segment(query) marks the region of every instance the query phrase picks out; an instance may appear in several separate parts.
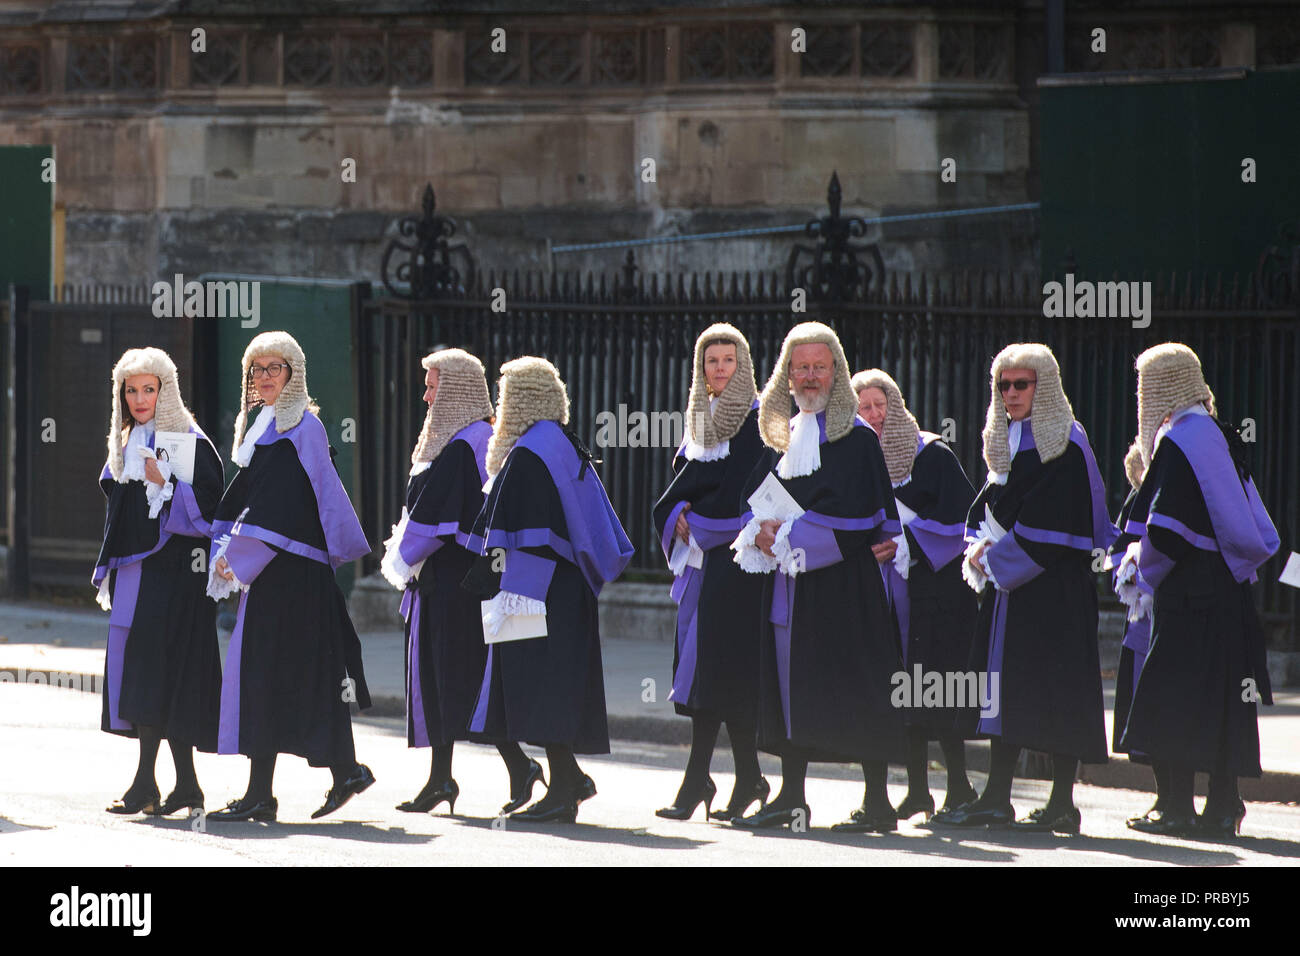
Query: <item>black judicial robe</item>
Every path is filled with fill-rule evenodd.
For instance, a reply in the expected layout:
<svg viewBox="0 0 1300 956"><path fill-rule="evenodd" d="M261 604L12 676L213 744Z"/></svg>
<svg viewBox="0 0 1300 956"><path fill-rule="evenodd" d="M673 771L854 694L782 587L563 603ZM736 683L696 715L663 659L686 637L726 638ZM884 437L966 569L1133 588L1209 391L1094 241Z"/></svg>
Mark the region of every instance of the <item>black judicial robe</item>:
<svg viewBox="0 0 1300 956"><path fill-rule="evenodd" d="M1256 699L1247 691L1252 684L1261 702L1272 704L1264 639L1250 591L1255 572L1279 547L1279 539L1249 476L1240 437L1208 416L1188 415L1175 422L1158 444L1143 485L1150 488L1149 508L1129 519L1143 534L1139 568L1141 585L1153 593L1151 646L1135 688L1122 743L1169 765L1235 776L1260 776Z"/></svg>
<svg viewBox="0 0 1300 956"><path fill-rule="evenodd" d="M1025 420L1022 438L1005 485L988 481L972 505L967 521L969 537L984 518L986 503L1007 535L985 551L998 586L985 584L970 669L999 674L998 714L980 718L976 731L1022 747L1075 757L1086 763L1104 763L1108 760L1097 633L1098 621L1097 592L1092 568L1093 548L1107 549L1115 534L1105 507L1105 492L1086 433L1078 422L1073 423L1065 452L1048 463L1041 460L1032 434L1032 420Z"/></svg>
<svg viewBox="0 0 1300 956"><path fill-rule="evenodd" d="M471 530L484 501L484 453L493 428L486 422L475 422L456 433L426 470L409 478L406 500L408 519L405 532L397 548L408 566L424 561L418 576L407 584L402 606L406 625L407 740L411 747L443 746L466 738L486 661L479 601L460 586L476 556L467 547Z"/></svg>
<svg viewBox="0 0 1300 956"><path fill-rule="evenodd" d="M1145 755L1131 751L1123 745L1122 738L1129 714L1134 689L1148 652L1150 636L1151 618L1145 615L1137 621L1126 621L1117 672L1113 716L1111 748L1114 753L1127 753L1132 762L1149 763ZM1120 511L1115 523L1118 536L1107 552L1106 569L1118 573L1118 568L1130 544L1140 539L1142 530L1131 523L1130 518L1136 506L1141 514L1145 512L1145 504L1139 505L1139 499L1150 498L1139 488L1131 490Z"/></svg>
<svg viewBox="0 0 1300 956"><path fill-rule="evenodd" d="M186 483L172 476L173 493L157 518L150 519L145 482L114 480L106 464L99 479L107 501L103 540L92 582L98 586L106 575L110 578L112 608L106 661L101 730L131 737L138 736L136 726L156 727L165 738L213 753L216 749L221 674L214 605L206 596L206 555L210 526L223 486L223 466L209 439L196 425L190 430L197 436L193 483Z"/></svg>
<svg viewBox="0 0 1300 956"><path fill-rule="evenodd" d="M918 440L919 449L908 480L893 490L896 500L916 514L903 526L913 563L905 580L899 575L892 561L882 565L901 639L904 667L915 683L915 673L966 671L976 630L977 597L961 576L966 517L976 493L954 453L937 435L922 431ZM908 726L924 729L934 736L958 733L964 716L969 723L971 708L912 707L903 710Z"/></svg>
<svg viewBox="0 0 1300 956"><path fill-rule="evenodd" d="M666 558L674 547L676 521L688 503L687 521L704 554L701 569L688 566L674 581L672 594L678 605L671 698L678 714L706 713L752 725L757 716L759 634L762 624L763 576L744 572L736 565L730 546L745 524L742 514L748 508L741 491L765 449L758 432L756 407L749 412L736 435L730 439L727 457L711 461L686 459L680 449L673 462L675 476L653 509L652 520Z"/></svg>
<svg viewBox="0 0 1300 956"><path fill-rule="evenodd" d="M901 761L904 750L902 713L891 704L891 678L902 666L894 623L887 602L883 578L870 546L900 532L892 487L877 435L858 419L850 433L833 442L826 441L824 412L818 414L821 466L809 475L778 480L806 512L793 522L787 541L806 555L805 569L792 577L781 571L763 575L765 619L760 650L759 744L767 752L829 762L854 762L870 759ZM746 500L776 467L781 455L768 448L742 492Z"/></svg>
<svg viewBox="0 0 1300 956"><path fill-rule="evenodd" d="M259 438L249 464L236 475L222 498L213 528L215 548L229 535L225 555L239 581L249 586L241 596L223 677L219 752L259 757L288 752L305 758L311 766L350 767L355 763L349 703L368 709L371 704L362 666L360 643L335 576L336 568L370 550L335 468L324 425L307 410L298 424L281 434L273 422Z"/></svg>
<svg viewBox="0 0 1300 956"><path fill-rule="evenodd" d="M536 422L515 443L492 484L471 536L471 548L479 554L465 582L472 594L486 601L502 590L546 603L546 637L491 644L470 728L470 740L567 746L577 753L609 753L609 742L597 607L598 590L619 575L634 553L585 449L555 421Z"/></svg>

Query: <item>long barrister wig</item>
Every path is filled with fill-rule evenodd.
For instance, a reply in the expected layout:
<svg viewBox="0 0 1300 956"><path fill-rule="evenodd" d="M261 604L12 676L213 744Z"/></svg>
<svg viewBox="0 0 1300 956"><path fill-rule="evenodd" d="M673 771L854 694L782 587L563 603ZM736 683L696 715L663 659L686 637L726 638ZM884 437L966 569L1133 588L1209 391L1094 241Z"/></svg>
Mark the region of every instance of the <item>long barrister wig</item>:
<svg viewBox="0 0 1300 956"><path fill-rule="evenodd" d="M1037 381L1031 409L1033 436L1040 458L1044 462L1053 460L1065 452L1075 417L1071 405L1063 390L1059 366L1052 352L1047 346L1036 343L1016 343L1006 347L994 358L991 369L990 402L983 432L983 457L992 473L1002 475L1009 473L1011 467L1007 415L998 390L998 382L1003 371L1011 369L1031 369L1036 373Z"/></svg>
<svg viewBox="0 0 1300 956"><path fill-rule="evenodd" d="M706 448L711 448L723 441L729 441L739 430L751 408L757 392L749 346L742 333L729 323L717 323L705 329L695 342L692 383L690 388L687 413L687 426L691 440ZM733 344L736 349L736 370L724 388L711 412L709 405L711 394L705 373L704 360L707 347L718 344Z"/></svg>
<svg viewBox="0 0 1300 956"><path fill-rule="evenodd" d="M194 421L181 396L176 365L165 351L152 347L127 349L112 369L112 401L109 433L107 437L108 464L115 480L120 480L124 466L124 450L128 432L126 426L134 422L123 406L124 383L127 378L142 374L151 374L159 379L159 388L154 420L156 431L188 433Z"/></svg>
<svg viewBox="0 0 1300 956"><path fill-rule="evenodd" d="M486 455L486 472L493 477L499 472L515 442L536 422L549 419L566 426L569 419L569 404L566 389L554 365L540 357L524 356L502 364L498 390L497 417Z"/></svg>
<svg viewBox="0 0 1300 956"><path fill-rule="evenodd" d="M1140 474L1144 476L1154 453L1155 436L1166 417L1178 410L1197 403L1204 403L1211 414L1215 414L1214 396L1205 381L1199 358L1193 350L1181 343L1164 343L1148 349L1138 356L1135 364L1138 372L1138 436L1135 442L1141 462Z"/></svg>
<svg viewBox="0 0 1300 956"><path fill-rule="evenodd" d="M886 397L887 407L881 435L881 444L891 481L896 483L901 482L910 474L917 453L919 438L919 427L914 417L907 408L900 389L890 375L879 369L870 369L858 373L852 377L852 386L856 395L869 386L880 388Z"/></svg>
<svg viewBox="0 0 1300 956"><path fill-rule="evenodd" d="M483 365L477 357L461 349L445 349L426 356L421 363L424 369L438 371L438 383L434 401L428 408L422 430L411 457L412 465L433 461L456 433L473 422L491 418L493 411Z"/></svg>
<svg viewBox="0 0 1300 956"><path fill-rule="evenodd" d="M759 426L762 440L771 448L784 453L788 449L790 441L790 408L792 397L789 378L791 357L795 347L808 344L826 344L831 351L834 366L832 387L825 415L827 441L835 441L852 431L857 412L856 395L851 384L850 371L840 342L834 331L823 323L812 321L795 325L785 339L775 367L760 397Z"/></svg>
<svg viewBox="0 0 1300 956"><path fill-rule="evenodd" d="M320 410L308 394L305 354L294 338L285 331L270 331L254 336L243 354L241 375L243 398L242 406L236 421L232 457L237 454L244 437L249 411L263 404L254 383L248 374L255 358L280 357L290 365L289 377L275 403L275 425L277 432L283 433L300 424L304 411L310 410L315 415Z"/></svg>

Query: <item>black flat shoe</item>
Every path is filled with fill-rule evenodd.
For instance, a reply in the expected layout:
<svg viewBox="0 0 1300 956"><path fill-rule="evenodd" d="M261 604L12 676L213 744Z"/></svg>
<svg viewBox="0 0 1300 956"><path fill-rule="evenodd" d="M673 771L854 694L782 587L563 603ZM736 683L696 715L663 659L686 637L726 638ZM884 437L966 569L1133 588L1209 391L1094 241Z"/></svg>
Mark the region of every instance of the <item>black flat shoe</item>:
<svg viewBox="0 0 1300 956"><path fill-rule="evenodd" d="M1047 807L1038 808L1030 812L1026 818L1012 822L1011 827L1015 830L1029 832L1051 832L1076 835L1080 832L1081 814L1076 807L1072 806L1058 811Z"/></svg>
<svg viewBox="0 0 1300 956"><path fill-rule="evenodd" d="M705 784L700 793L692 796L685 796L679 791L677 797L672 805L656 811L656 816L667 819L682 821L690 819L699 805L703 803L706 807L706 821L710 816L712 800L716 797L717 789L716 785L711 778L706 778Z"/></svg>
<svg viewBox="0 0 1300 956"><path fill-rule="evenodd" d="M278 801L272 797L262 801L245 801L241 798L230 802L225 808L207 815L205 820L223 822L253 821L262 822L275 822L278 809Z"/></svg>
<svg viewBox="0 0 1300 956"><path fill-rule="evenodd" d="M420 813L426 813L434 809L443 802L448 802L450 815L454 815L454 805L460 793L458 785L454 779L450 779L448 782L437 788L430 790L426 788L415 799L398 804L395 809L403 812Z"/></svg>
<svg viewBox="0 0 1300 956"><path fill-rule="evenodd" d="M204 809L204 795L201 790L195 789L182 793L174 790L162 801L161 805L150 811L144 811L157 816L166 816L179 810Z"/></svg>
<svg viewBox="0 0 1300 956"><path fill-rule="evenodd" d="M761 775L755 783L743 785L738 781L734 787L732 795L726 807L718 811L709 813L709 818L725 822L743 816L751 804L757 799L760 811L765 808L770 790L770 783Z"/></svg>
<svg viewBox="0 0 1300 956"><path fill-rule="evenodd" d="M331 787L326 796L325 803L311 815L311 819L318 819L336 811L355 795L361 793L375 782L375 778L368 767L358 763L352 772L341 785Z"/></svg>
<svg viewBox="0 0 1300 956"><path fill-rule="evenodd" d="M843 832L877 832L884 833L897 831L899 815L892 807L869 809L865 805L851 812L849 820L832 825L832 830Z"/></svg>
<svg viewBox="0 0 1300 956"><path fill-rule="evenodd" d="M544 787L546 783L541 766L534 760L529 760L529 773L518 790L512 790L510 801L502 806L501 810L502 814L510 814L527 804L532 797L533 788L537 782L541 782ZM594 796L594 783L592 786Z"/></svg>
<svg viewBox="0 0 1300 956"><path fill-rule="evenodd" d="M1205 812L1196 817L1196 831L1198 835L1213 838L1229 838L1239 835L1246 811L1245 803L1239 800L1237 807L1232 812L1224 813Z"/></svg>
<svg viewBox="0 0 1300 956"><path fill-rule="evenodd" d="M935 803L932 795L927 792L924 796L908 794L895 810L897 820L907 820L919 813L923 813L927 821L935 814Z"/></svg>
<svg viewBox="0 0 1300 956"><path fill-rule="evenodd" d="M142 794L134 794L130 790L112 805L106 808L107 812L118 815L133 815L139 813L151 814L155 811L160 801L158 789Z"/></svg>
<svg viewBox="0 0 1300 956"><path fill-rule="evenodd" d="M929 822L954 827L1007 826L1015 821L1014 810L1010 804L996 808L985 808L975 802L954 810L944 815L936 814Z"/></svg>
<svg viewBox="0 0 1300 956"><path fill-rule="evenodd" d="M792 825L795 821L797 813L802 812L805 826L810 825L810 809L806 804L795 808L779 807L768 807L747 817L736 817L730 821L732 826L745 829L761 829L776 828Z"/></svg>
<svg viewBox="0 0 1300 956"><path fill-rule="evenodd" d="M1162 813L1163 809L1159 799L1145 814L1126 819L1126 824L1131 826L1135 822L1145 820L1159 819L1156 815Z"/></svg>
<svg viewBox="0 0 1300 956"><path fill-rule="evenodd" d="M955 810L975 802L978 798L978 793L972 788L968 786L965 790L951 791L946 792L943 806L939 809L938 813L950 813Z"/></svg>
<svg viewBox="0 0 1300 956"><path fill-rule="evenodd" d="M1198 820L1194 813L1178 814L1153 810L1145 817L1128 821L1127 826L1135 831L1159 835L1179 836L1190 835L1196 832Z"/></svg>

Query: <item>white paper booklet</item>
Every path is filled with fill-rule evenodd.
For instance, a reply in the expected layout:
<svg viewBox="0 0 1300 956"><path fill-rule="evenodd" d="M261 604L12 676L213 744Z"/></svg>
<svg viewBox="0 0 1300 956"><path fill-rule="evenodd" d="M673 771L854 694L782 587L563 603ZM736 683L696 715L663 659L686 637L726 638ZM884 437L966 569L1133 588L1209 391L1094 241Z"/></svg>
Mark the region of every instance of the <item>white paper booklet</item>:
<svg viewBox="0 0 1300 956"><path fill-rule="evenodd" d="M777 520L783 522L801 516L805 511L789 493L774 474L769 472L762 483L748 499L754 517L764 520Z"/></svg>
<svg viewBox="0 0 1300 956"><path fill-rule="evenodd" d="M193 483L196 446L196 436L192 433L185 433L157 431L154 438L155 457L169 462L173 473L179 480L189 484Z"/></svg>
<svg viewBox="0 0 1300 956"><path fill-rule="evenodd" d="M546 614L515 614L507 616L494 635L485 624L483 631L485 644L491 644L547 637ZM484 617L488 614L491 601L483 601L481 604Z"/></svg>
<svg viewBox="0 0 1300 956"><path fill-rule="evenodd" d="M1293 587L1300 588L1300 553L1292 552L1290 556L1279 580L1282 583L1287 584Z"/></svg>

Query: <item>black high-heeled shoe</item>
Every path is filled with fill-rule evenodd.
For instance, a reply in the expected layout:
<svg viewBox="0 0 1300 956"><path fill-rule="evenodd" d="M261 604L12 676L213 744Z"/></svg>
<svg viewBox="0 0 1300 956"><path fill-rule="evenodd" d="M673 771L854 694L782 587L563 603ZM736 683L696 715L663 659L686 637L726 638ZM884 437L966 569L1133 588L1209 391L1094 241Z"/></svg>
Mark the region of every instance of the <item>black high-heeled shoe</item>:
<svg viewBox="0 0 1300 956"><path fill-rule="evenodd" d="M712 820L729 821L743 816L753 802L758 800L760 811L766 808L767 800L770 793L770 783L761 776L755 782L744 784L737 780L730 799L726 807L709 815Z"/></svg>
<svg viewBox="0 0 1300 956"><path fill-rule="evenodd" d="M133 815L139 813L152 813L160 802L159 791L155 788L150 792L137 794L129 790L118 800L112 805L106 809L107 812L118 815Z"/></svg>
<svg viewBox="0 0 1300 956"><path fill-rule="evenodd" d="M1196 832L1200 835L1212 838L1229 838L1239 835L1246 811L1246 807L1243 801L1238 800L1237 807L1231 811L1222 813L1204 812L1195 818L1196 826Z"/></svg>
<svg viewBox="0 0 1300 956"><path fill-rule="evenodd" d="M580 803L593 797L597 794L596 786L594 780L589 776L584 773L577 789L575 803Z"/></svg>
<svg viewBox="0 0 1300 956"><path fill-rule="evenodd" d="M195 788L184 792L173 790L162 802L160 806L144 812L157 816L166 816L179 810L204 809L204 795L200 789Z"/></svg>
<svg viewBox="0 0 1300 956"><path fill-rule="evenodd" d="M534 760L530 760L528 774L518 790L512 791L510 801L502 806L501 813L510 814L527 804L532 797L532 792L535 785L539 781L546 787L546 782L541 766Z"/></svg>
<svg viewBox="0 0 1300 956"><path fill-rule="evenodd" d="M253 821L260 822L276 822L278 807L277 798L271 797L264 800L248 800L241 798L229 802L225 808L206 815L206 821L226 822Z"/></svg>
<svg viewBox="0 0 1300 956"><path fill-rule="evenodd" d="M927 821L935 814L935 803L932 795L928 792L923 795L914 795L909 792L895 810L896 820L907 820L919 813L923 813Z"/></svg>
<svg viewBox="0 0 1300 956"><path fill-rule="evenodd" d="M358 763L351 773L341 785L331 787L322 806L312 813L311 818L318 819L336 811L355 795L361 793L376 781L368 766Z"/></svg>
<svg viewBox="0 0 1300 956"><path fill-rule="evenodd" d="M692 816L699 805L704 802L706 809L706 821L710 817L712 799L716 798L717 788L715 782L710 778L706 778L704 786L698 794L684 796L680 790L672 806L656 810L656 816L667 819L682 821L687 820Z"/></svg>
<svg viewBox="0 0 1300 956"><path fill-rule="evenodd" d="M1130 826L1134 823L1140 821L1158 819L1157 814L1163 813L1163 806L1161 800L1157 799L1150 809L1141 815L1126 819L1126 824Z"/></svg>
<svg viewBox="0 0 1300 956"><path fill-rule="evenodd" d="M415 798L397 805L396 809L403 812L422 813L430 812L443 802L448 802L450 815L454 815L454 805L460 793L458 785L454 779L449 779L446 783L430 791L427 787Z"/></svg>
<svg viewBox="0 0 1300 956"><path fill-rule="evenodd" d="M810 825L810 807L805 804L797 807L776 807L770 806L747 817L738 817L731 820L731 825L743 829L767 829L793 825L798 818L798 814L802 812L802 820L805 826Z"/></svg>

